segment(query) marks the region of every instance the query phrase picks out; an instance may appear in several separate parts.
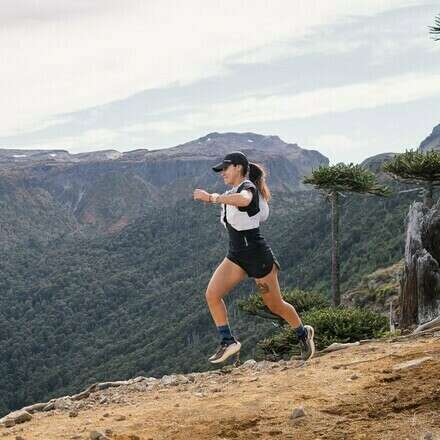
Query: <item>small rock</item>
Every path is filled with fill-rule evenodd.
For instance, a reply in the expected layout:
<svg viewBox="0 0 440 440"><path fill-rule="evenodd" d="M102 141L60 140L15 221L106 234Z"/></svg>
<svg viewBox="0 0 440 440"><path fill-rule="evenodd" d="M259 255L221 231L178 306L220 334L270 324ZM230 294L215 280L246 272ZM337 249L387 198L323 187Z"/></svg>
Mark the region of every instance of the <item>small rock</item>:
<svg viewBox="0 0 440 440"><path fill-rule="evenodd" d="M108 437L104 434L98 431L91 431L89 436L90 440L108 440Z"/></svg>
<svg viewBox="0 0 440 440"><path fill-rule="evenodd" d="M77 410L73 410L69 412L69 417L76 417L78 416L78 412Z"/></svg>
<svg viewBox="0 0 440 440"><path fill-rule="evenodd" d="M167 386L168 385L176 385L178 384L178 380L176 375L164 375L160 381L161 385Z"/></svg>
<svg viewBox="0 0 440 440"><path fill-rule="evenodd" d="M359 377L355 372L351 377L350 375L350 380L355 380L359 378Z"/></svg>
<svg viewBox="0 0 440 440"><path fill-rule="evenodd" d="M103 414L103 417L109 417L110 415L111 414L107 412Z"/></svg>
<svg viewBox="0 0 440 440"><path fill-rule="evenodd" d="M106 403L107 401L107 397L105 396L101 398L99 403L102 404Z"/></svg>
<svg viewBox="0 0 440 440"><path fill-rule="evenodd" d="M26 422L31 420L32 419L32 415L26 411L20 410L11 413L5 416L4 418L0 419L0 423L3 423L6 427L10 427L15 425L16 424ZM13 422L12 424L10 423Z"/></svg>
<svg viewBox="0 0 440 440"><path fill-rule="evenodd" d="M259 370L263 370L271 368L273 368L274 364L274 363L271 362L266 360L264 360L256 363L255 369Z"/></svg>
<svg viewBox="0 0 440 440"><path fill-rule="evenodd" d="M150 389L150 388L149 384L144 382L139 382L141 383L136 383L133 385L133 389L137 391L144 392Z"/></svg>
<svg viewBox="0 0 440 440"><path fill-rule="evenodd" d="M41 411L47 404L47 402L45 403L38 403L22 408L22 410L26 411L32 414L35 412Z"/></svg>
<svg viewBox="0 0 440 440"><path fill-rule="evenodd" d="M49 402L43 409L43 411L50 411L54 409L55 407L55 402Z"/></svg>
<svg viewBox="0 0 440 440"><path fill-rule="evenodd" d="M257 362L253 359L249 359L242 364L241 368L245 369L247 368L251 369L255 367L257 364Z"/></svg>
<svg viewBox="0 0 440 440"><path fill-rule="evenodd" d="M106 428L105 431L104 431L107 436L111 436L113 434L113 430L109 428Z"/></svg>
<svg viewBox="0 0 440 440"><path fill-rule="evenodd" d="M70 397L61 397L63 398L56 399L54 403L54 407L55 409L66 410L71 408L73 403Z"/></svg>
<svg viewBox="0 0 440 440"><path fill-rule="evenodd" d="M24 437L23 437L19 435L15 437L15 440L25 440Z"/></svg>
<svg viewBox="0 0 440 440"><path fill-rule="evenodd" d="M431 432L427 432L427 434L426 432L423 438L423 440L434 440L433 435Z"/></svg>
<svg viewBox="0 0 440 440"><path fill-rule="evenodd" d="M291 414L290 417L290 419L295 419L306 416L305 415L305 412L303 406L298 406L300 407L295 408Z"/></svg>
<svg viewBox="0 0 440 440"><path fill-rule="evenodd" d="M117 421L122 421L126 420L126 417L123 415L119 415L115 417L114 420Z"/></svg>

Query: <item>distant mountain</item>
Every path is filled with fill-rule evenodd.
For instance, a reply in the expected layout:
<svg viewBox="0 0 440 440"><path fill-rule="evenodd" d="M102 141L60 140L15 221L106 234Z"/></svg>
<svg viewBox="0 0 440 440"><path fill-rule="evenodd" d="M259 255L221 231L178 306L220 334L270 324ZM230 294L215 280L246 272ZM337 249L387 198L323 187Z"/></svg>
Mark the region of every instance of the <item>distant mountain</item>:
<svg viewBox="0 0 440 440"><path fill-rule="evenodd" d="M364 167L378 175L378 177L384 180L389 180L392 178L382 171L381 168L384 163L385 162L392 159L396 153L382 153L370 157L364 160L360 165Z"/></svg>
<svg viewBox="0 0 440 440"><path fill-rule="evenodd" d="M199 187L219 191L224 191L224 183L210 168L228 152L239 149L246 153L251 160L262 163L268 170L271 189L278 192L283 191L311 190L302 184L302 178L320 165L328 165L328 159L318 152L301 148L296 144L285 143L277 136L266 136L250 133L212 133L193 141L167 149L155 150L139 149L122 153L112 150L75 154L71 154L64 150L0 150L0 181L5 182L5 192L0 193L0 202L4 202L3 220L7 226L13 218L8 219L8 207L17 182L22 182L24 187L23 213L27 213L32 222L43 230L55 230L41 217L33 218L30 205L32 198L29 192L38 190L49 210L61 211L68 219L69 227L64 228L66 233L80 230L85 233L110 233L120 230L135 219L160 206L171 205L182 199L191 200L193 188ZM0 230L0 243L5 238Z"/></svg>
<svg viewBox="0 0 440 440"><path fill-rule="evenodd" d="M33 163L50 162L76 162L93 161L112 160L121 157L123 153L121 153L115 150L103 150L94 152L90 152L71 154L66 150L38 150L16 149L0 149L0 168L7 168L16 167L22 165L28 165Z"/></svg>
<svg viewBox="0 0 440 440"><path fill-rule="evenodd" d="M76 163L109 161L128 162L148 162L168 158L176 158L189 160L202 158L209 159L216 158L234 150L240 150L246 153L254 160L264 161L271 158L282 156L292 161L298 161L297 166L299 172L302 167L306 168L317 163L328 162L327 158L317 151L304 149L295 144L286 143L277 136L267 136L251 133L211 133L198 139L173 147L156 150L140 149L124 152L120 152L116 150L106 150L72 154L65 150L48 150L0 149L0 169L44 163L56 164L63 163Z"/></svg>
<svg viewBox="0 0 440 440"><path fill-rule="evenodd" d="M432 149L435 150L440 150L440 124L435 127L434 127L432 132L427 138L422 141L419 147L419 150L423 151L427 151Z"/></svg>

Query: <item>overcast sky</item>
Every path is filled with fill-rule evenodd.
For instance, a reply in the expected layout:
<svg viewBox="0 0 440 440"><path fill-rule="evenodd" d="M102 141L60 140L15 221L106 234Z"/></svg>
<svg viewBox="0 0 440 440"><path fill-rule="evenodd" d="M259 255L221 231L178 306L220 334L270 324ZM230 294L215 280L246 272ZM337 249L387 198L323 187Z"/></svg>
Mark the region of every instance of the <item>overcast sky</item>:
<svg viewBox="0 0 440 440"><path fill-rule="evenodd" d="M105 149L125 150L170 147L215 132L253 132L268 135L279 135L284 141L319 150L332 161L358 162L374 154L416 147L440 121L440 42L433 41L428 31L440 9L433 1L365 0L221 0L74 0L2 0L0 6L0 148L28 148L65 149L72 153Z"/></svg>

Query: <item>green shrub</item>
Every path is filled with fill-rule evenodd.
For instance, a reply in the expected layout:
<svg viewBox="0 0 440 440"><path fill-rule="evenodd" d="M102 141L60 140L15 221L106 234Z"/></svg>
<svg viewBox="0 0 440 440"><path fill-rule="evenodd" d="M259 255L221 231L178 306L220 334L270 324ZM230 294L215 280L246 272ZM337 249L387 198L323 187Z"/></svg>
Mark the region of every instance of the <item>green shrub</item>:
<svg viewBox="0 0 440 440"><path fill-rule="evenodd" d="M313 309L318 309L330 306L330 300L320 293L304 291L296 288L282 293L283 299L294 306L298 314L302 315L304 313ZM264 318L275 319L285 322L284 320L276 315L272 315L269 309L265 305L262 300L261 294L256 293L251 295L247 299L238 301L238 307L243 311L251 315L259 316Z"/></svg>
<svg viewBox="0 0 440 440"><path fill-rule="evenodd" d="M378 337L387 329L388 323L387 318L377 313L370 310L358 308L338 308L329 307L321 309L312 309L302 315L302 320L304 324L309 324L313 326L315 330L315 344L317 349L320 350L336 342L344 343L349 342L354 342L363 339ZM269 338L267 338L258 343L259 347L267 355L278 357L289 354L290 355L299 353L298 342L295 332L290 326L285 325L280 332Z"/></svg>
<svg viewBox="0 0 440 440"><path fill-rule="evenodd" d="M392 295L396 293L396 288L397 287L392 284L385 284L378 288L375 292L375 297L379 302L379 300L383 302L387 297Z"/></svg>

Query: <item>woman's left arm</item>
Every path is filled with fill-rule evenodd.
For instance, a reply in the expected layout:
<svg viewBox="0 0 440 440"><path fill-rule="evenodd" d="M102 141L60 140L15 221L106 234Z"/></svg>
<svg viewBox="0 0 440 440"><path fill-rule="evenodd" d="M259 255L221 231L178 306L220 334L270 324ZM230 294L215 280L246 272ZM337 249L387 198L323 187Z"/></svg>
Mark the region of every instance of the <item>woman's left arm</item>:
<svg viewBox="0 0 440 440"><path fill-rule="evenodd" d="M239 207L244 207L248 206L251 202L252 198L252 193L247 190L243 190L239 193L219 195L215 200L214 203L222 204L226 204L233 205Z"/></svg>
<svg viewBox="0 0 440 440"><path fill-rule="evenodd" d="M201 189L196 189L193 195L194 199L218 204L226 204L233 205L239 207L245 207L249 205L252 199L252 193L247 190L243 190L239 193L229 194L222 194L222 195L215 193L211 194Z"/></svg>

